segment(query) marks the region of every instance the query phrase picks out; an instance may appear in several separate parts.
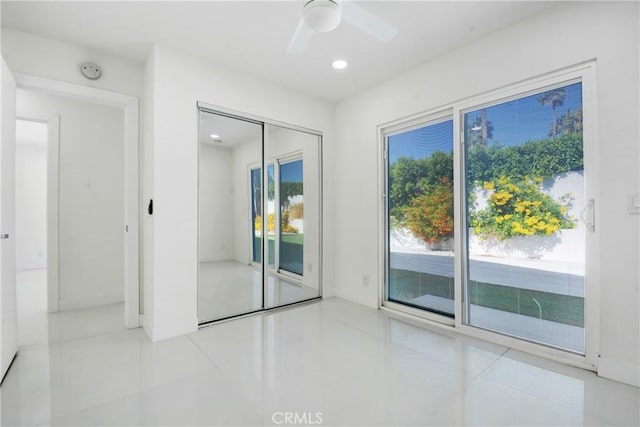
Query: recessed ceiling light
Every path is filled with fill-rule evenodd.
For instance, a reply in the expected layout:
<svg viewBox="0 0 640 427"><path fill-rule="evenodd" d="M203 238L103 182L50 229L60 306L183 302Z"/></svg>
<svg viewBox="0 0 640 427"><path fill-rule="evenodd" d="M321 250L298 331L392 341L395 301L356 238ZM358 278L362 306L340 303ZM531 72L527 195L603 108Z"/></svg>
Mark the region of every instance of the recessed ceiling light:
<svg viewBox="0 0 640 427"><path fill-rule="evenodd" d="M339 70L344 69L348 66L348 64L346 60L339 59L332 62L332 67Z"/></svg>
<svg viewBox="0 0 640 427"><path fill-rule="evenodd" d="M220 137L219 135L215 134L211 134L210 137L214 139L219 139Z"/></svg>

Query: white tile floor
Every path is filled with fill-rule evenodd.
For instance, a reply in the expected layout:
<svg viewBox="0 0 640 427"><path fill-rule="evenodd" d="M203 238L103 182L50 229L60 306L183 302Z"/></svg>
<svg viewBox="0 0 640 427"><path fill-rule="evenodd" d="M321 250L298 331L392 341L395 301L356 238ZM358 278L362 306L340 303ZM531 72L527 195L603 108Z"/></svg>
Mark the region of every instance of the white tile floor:
<svg viewBox="0 0 640 427"><path fill-rule="evenodd" d="M141 329L86 332L86 324L117 317L112 311L86 310L76 324L65 324L69 337L82 330L88 336L23 346L0 391L2 425L273 425L282 420L285 412L294 412L300 419L318 423L317 412L325 425L639 425L639 389L596 377L593 373L561 365L488 343L415 326L385 313L334 298L282 311L266 313L205 328L196 333L152 344Z"/></svg>
<svg viewBox="0 0 640 427"><path fill-rule="evenodd" d="M217 262L202 262L199 267L198 300L198 318L200 322L215 320L260 310L263 302L263 289L261 271L256 267L234 261L219 261ZM273 273L268 273L265 300L267 309L317 297L320 291L302 283L287 280Z"/></svg>

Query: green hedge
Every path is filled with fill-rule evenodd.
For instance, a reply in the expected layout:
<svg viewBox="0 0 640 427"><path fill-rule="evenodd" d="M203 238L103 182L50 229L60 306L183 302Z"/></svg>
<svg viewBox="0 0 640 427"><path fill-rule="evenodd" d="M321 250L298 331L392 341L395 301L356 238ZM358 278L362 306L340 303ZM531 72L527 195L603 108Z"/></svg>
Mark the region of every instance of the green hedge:
<svg viewBox="0 0 640 427"><path fill-rule="evenodd" d="M581 134L572 134L559 137L527 142L521 145L503 147L495 145L488 148L480 145L470 148L467 153L467 177L469 182L477 182L492 181L504 176L514 179L521 179L525 176L547 178L566 172L584 169L583 158L583 142Z"/></svg>
<svg viewBox="0 0 640 427"><path fill-rule="evenodd" d="M576 133L558 137L527 142L517 146L501 146L497 144L487 147L477 145L469 149L466 154L467 176L468 182L475 183L487 181L494 181L504 176L516 180L523 180L525 176L547 178L570 171L578 171L584 169L582 133ZM389 206L391 215L402 220L405 207L409 206L412 199L431 190L440 183L443 178L453 181L453 153L436 152L424 159L400 158L389 168Z"/></svg>

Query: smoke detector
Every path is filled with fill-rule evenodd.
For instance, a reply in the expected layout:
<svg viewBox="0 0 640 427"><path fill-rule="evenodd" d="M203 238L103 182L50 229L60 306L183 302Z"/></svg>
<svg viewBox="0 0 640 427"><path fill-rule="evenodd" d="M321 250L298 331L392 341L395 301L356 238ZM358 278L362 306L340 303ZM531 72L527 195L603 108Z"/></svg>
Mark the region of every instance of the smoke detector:
<svg viewBox="0 0 640 427"><path fill-rule="evenodd" d="M89 79L93 80L97 80L101 76L102 72L100 67L93 63L87 62L81 64L80 69L82 75Z"/></svg>

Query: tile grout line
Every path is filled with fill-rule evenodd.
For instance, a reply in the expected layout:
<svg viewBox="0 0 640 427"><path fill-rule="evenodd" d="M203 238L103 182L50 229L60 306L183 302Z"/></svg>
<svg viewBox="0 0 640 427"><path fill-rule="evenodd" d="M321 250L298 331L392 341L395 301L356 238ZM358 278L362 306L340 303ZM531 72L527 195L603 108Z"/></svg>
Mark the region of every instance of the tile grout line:
<svg viewBox="0 0 640 427"><path fill-rule="evenodd" d="M483 375L493 366L504 357L504 355L510 351L511 349L510 347L506 347L506 349L493 361L489 364L479 373L469 380L468 384L469 384L478 378Z"/></svg>
<svg viewBox="0 0 640 427"><path fill-rule="evenodd" d="M192 337L191 334L187 334L187 337L196 348L198 351L200 353L210 362L217 371L224 375L225 375L221 368L217 365L214 361L197 343Z"/></svg>
<svg viewBox="0 0 640 427"><path fill-rule="evenodd" d="M81 414L112 403L129 399L135 396L141 395L157 388L163 387L183 380L192 374L188 374L175 379L148 387L142 388L138 391L103 402L56 417L50 417L38 423L31 425L36 426L50 425L52 421L65 418L77 414ZM205 357L213 366L217 370L222 373L220 369L202 350L187 333L187 336L193 345L197 348L198 352L202 353ZM107 333L98 335L104 335Z"/></svg>
<svg viewBox="0 0 640 427"><path fill-rule="evenodd" d="M43 347L47 347L56 346L64 344L68 344L76 341L79 342L84 340L98 337L106 335L136 330L142 328L140 327L129 329L124 327L121 329L115 329L108 331L98 332L98 333L60 340L56 340L49 342L43 343L39 343L31 344L24 346L18 348L18 352L23 351L28 351L42 348Z"/></svg>

